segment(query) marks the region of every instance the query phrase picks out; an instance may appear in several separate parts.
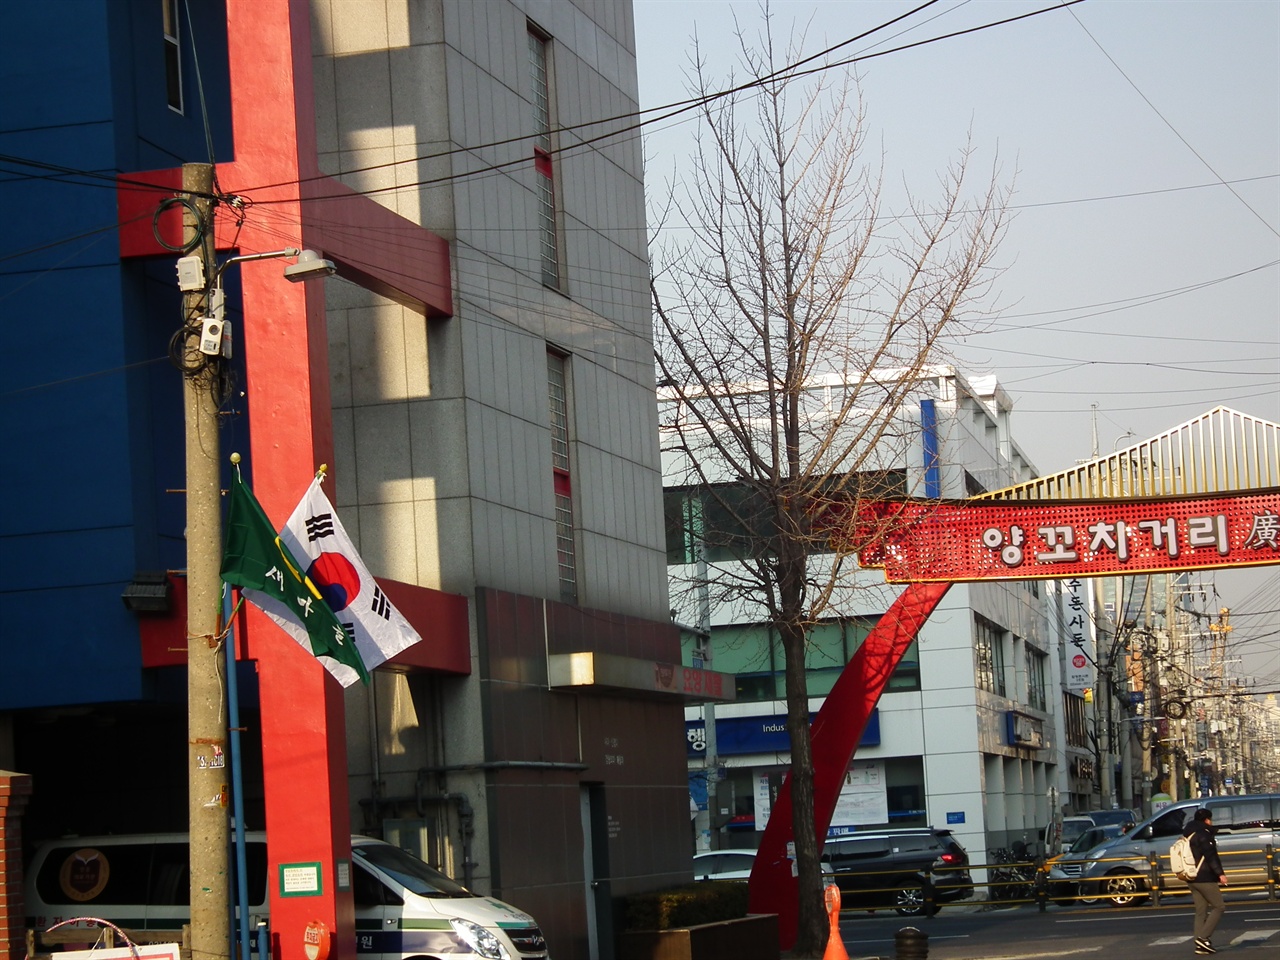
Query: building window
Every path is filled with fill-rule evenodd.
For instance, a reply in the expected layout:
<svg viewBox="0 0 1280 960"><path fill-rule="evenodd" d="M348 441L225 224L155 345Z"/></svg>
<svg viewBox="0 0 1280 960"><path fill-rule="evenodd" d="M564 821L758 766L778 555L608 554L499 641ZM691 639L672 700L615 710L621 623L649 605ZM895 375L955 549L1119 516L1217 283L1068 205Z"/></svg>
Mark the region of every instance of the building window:
<svg viewBox="0 0 1280 960"><path fill-rule="evenodd" d="M567 392L567 357L550 351L547 355L550 425L551 429L553 486L555 502L555 523L558 575L561 600L568 603L577 603L576 558L569 447L570 437Z"/></svg>
<svg viewBox="0 0 1280 960"><path fill-rule="evenodd" d="M1047 711L1047 700L1045 664L1046 660L1045 654L1029 645L1025 645L1027 678L1027 702L1030 707L1042 711Z"/></svg>
<svg viewBox="0 0 1280 960"><path fill-rule="evenodd" d="M1089 743L1086 714L1086 702L1084 698L1071 693L1063 693L1063 711L1065 730L1066 744L1072 747L1087 748Z"/></svg>
<svg viewBox="0 0 1280 960"><path fill-rule="evenodd" d="M761 559L768 556L777 534L775 505L770 497L744 483L726 483L697 487L668 487L664 489L664 511L668 565L694 563L693 546L701 538L707 562L715 563ZM906 471L866 471L845 479L841 495L865 499L894 499L907 497ZM812 546L815 553L835 551L831 544L815 540Z"/></svg>
<svg viewBox="0 0 1280 960"><path fill-rule="evenodd" d="M784 653L777 630L763 623L712 627L709 644L711 669L736 675L736 699L740 702L782 700L786 695ZM813 697L826 697L879 618L866 616L824 621L812 626L806 646L805 665L809 694ZM920 687L919 643L914 640L903 654L885 686L884 693L918 691ZM684 664L691 663L696 639L691 633L682 636Z"/></svg>
<svg viewBox="0 0 1280 960"><path fill-rule="evenodd" d="M1001 696L1007 696L1005 677L1005 633L985 618L975 616L975 633L976 681L978 687Z"/></svg>
<svg viewBox="0 0 1280 960"><path fill-rule="evenodd" d="M561 289L560 249L555 186L555 171L553 163L551 89L549 63L550 41L530 26L527 33L533 98L535 184L537 207L537 221L542 279L544 286Z"/></svg>
<svg viewBox="0 0 1280 960"><path fill-rule="evenodd" d="M668 566L697 563L697 550L704 537L703 511L701 499L681 491L664 491L664 518Z"/></svg>
<svg viewBox="0 0 1280 960"><path fill-rule="evenodd" d="M167 101L170 108L179 113L183 112L179 31L178 0L161 0L163 21L164 58Z"/></svg>

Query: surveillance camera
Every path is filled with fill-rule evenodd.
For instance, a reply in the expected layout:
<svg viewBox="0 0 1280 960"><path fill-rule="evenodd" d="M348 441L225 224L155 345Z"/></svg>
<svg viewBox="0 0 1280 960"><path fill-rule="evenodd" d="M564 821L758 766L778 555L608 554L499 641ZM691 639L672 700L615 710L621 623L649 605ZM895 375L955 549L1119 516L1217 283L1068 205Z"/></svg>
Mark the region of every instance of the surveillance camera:
<svg viewBox="0 0 1280 960"><path fill-rule="evenodd" d="M336 271L334 263L324 258L314 250L303 250L298 254L297 263L284 267L284 275L289 281L298 282L308 279L333 275Z"/></svg>

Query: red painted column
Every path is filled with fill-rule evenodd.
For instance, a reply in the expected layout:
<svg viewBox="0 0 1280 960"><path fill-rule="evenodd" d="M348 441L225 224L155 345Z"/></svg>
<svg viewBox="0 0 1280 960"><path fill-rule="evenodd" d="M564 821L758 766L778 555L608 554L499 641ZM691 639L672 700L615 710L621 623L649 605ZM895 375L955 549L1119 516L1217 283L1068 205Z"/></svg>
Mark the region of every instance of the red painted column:
<svg viewBox="0 0 1280 960"><path fill-rule="evenodd" d="M844 669L810 727L814 770L814 817L817 836L825 838L845 774L871 714L899 660L951 585L947 582L910 584L882 617ZM749 880L749 909L753 912L778 914L780 945L786 950L794 944L798 927L798 885L786 847L793 838L790 777L788 773L770 814Z"/></svg>
<svg viewBox="0 0 1280 960"><path fill-rule="evenodd" d="M21 824L22 816L32 791L32 781L30 775L0 770L0 960L18 960L26 956L23 859Z"/></svg>
<svg viewBox="0 0 1280 960"><path fill-rule="evenodd" d="M305 927L317 920L331 931L330 957L341 960L355 957L354 912L351 892L337 890L337 864L351 858L343 691L316 660L254 609L249 612L248 640L259 670L272 944L275 960L303 960ZM312 87L309 6L306 0L229 0L227 14L235 161L218 169L223 191L249 193L255 201L237 241L243 253L304 246L298 180L316 174L316 139ZM286 282L280 260L240 264L245 322L243 336L250 429L250 459L254 490L272 521L280 526L302 496L320 462L332 463L332 430L323 282ZM282 878L305 879L312 864L318 864L318 891L282 897Z"/></svg>
<svg viewBox="0 0 1280 960"><path fill-rule="evenodd" d="M341 276L435 318L453 314L448 242L334 180L318 175L308 0L227 0L228 55L235 157L216 168L221 193L249 198L243 223L236 223L224 207L215 226L218 250L245 253L312 247L336 262ZM303 957L303 933L312 921L321 921L333 934L329 955L337 960L355 957L352 894L335 890L336 865L351 855L342 689L311 656L251 606L245 615L242 656L258 660L274 956L288 960ZM245 357L250 434L248 453L254 491L277 527L291 513L320 463L334 463L323 284L291 284L283 278L280 260L239 263L245 321L235 344ZM118 191L121 256L168 256L151 235L151 214L158 199L179 189L180 170L124 176ZM449 602L451 624L461 625L449 656L416 654L415 665L468 673L465 607ZM320 863L319 894L281 897L281 866ZM173 212L166 232L172 241L181 234ZM402 609L414 605L412 593L395 598ZM139 181L156 184L155 192L136 188Z"/></svg>

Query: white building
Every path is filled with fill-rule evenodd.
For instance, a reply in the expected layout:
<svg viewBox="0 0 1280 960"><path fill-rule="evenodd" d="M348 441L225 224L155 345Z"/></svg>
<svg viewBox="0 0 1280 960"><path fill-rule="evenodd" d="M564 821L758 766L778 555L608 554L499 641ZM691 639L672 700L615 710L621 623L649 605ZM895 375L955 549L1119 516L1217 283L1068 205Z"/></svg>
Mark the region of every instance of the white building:
<svg viewBox="0 0 1280 960"><path fill-rule="evenodd" d="M955 584L921 631L888 684L850 768L848 782L831 824L832 835L861 826L934 826L951 828L976 862L985 862L987 849L1023 841L1034 847L1057 808L1060 728L1058 631L1049 631L1047 597L1041 582ZM780 647L750 605L715 602L714 582L737 562L727 552L708 545L706 558L711 589L699 593L698 570L682 518L701 488L683 485L687 463L672 435L663 448L672 607L681 623L710 622L710 642L702 645L693 631L686 634L686 664L698 655L713 670L737 675L736 703L686 709L686 736L697 849L756 846L789 761ZM876 458L877 479L890 494L962 499L1031 479L1035 472L1012 436L1010 399L993 377L969 379L949 366L932 369L900 413L897 445ZM886 585L878 570L843 575L832 614L812 631L808 675L812 712L899 588ZM714 714L714 759L707 777L707 720ZM701 513L710 542L717 519L713 509ZM840 387L834 382L813 385L812 397ZM678 411L668 404L661 412L664 425ZM823 403L815 400L809 408L820 417Z"/></svg>

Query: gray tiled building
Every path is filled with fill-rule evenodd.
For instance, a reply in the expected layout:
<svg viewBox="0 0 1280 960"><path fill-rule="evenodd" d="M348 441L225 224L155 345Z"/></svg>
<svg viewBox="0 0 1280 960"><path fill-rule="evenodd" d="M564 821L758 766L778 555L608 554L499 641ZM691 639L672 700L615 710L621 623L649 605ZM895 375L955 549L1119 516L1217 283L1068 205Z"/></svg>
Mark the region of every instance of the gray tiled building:
<svg viewBox="0 0 1280 960"><path fill-rule="evenodd" d="M381 673L373 686L374 709L348 694L348 716L376 718L374 737L348 721L354 815L410 844L421 843L427 857L536 916L557 959L608 956L608 896L680 880L688 869L687 801L678 743L683 720L678 697L556 690L547 665L555 656L595 652L642 661L679 661L678 639L668 620L640 141L633 133L604 137L638 107L631 3L578 0L437 0L421 3L316 0L312 8L320 168L450 241L455 315L432 321L355 286L331 284L328 301L338 508L351 519L378 574L470 597L473 672L469 679ZM418 802L422 796L466 796L470 812L458 801Z"/></svg>

